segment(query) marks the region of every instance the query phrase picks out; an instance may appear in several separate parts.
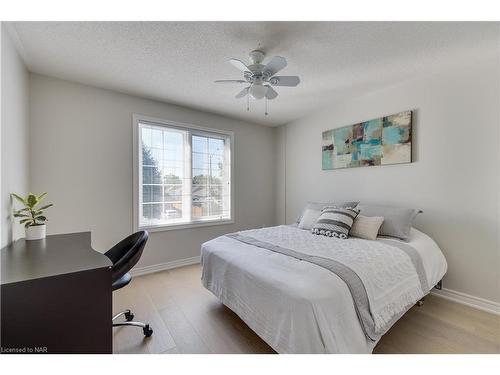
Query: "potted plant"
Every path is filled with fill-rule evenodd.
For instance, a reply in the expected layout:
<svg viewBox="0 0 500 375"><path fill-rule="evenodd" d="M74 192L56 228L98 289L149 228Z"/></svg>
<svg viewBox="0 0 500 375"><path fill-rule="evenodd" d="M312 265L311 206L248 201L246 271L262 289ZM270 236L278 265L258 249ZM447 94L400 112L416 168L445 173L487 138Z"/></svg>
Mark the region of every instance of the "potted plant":
<svg viewBox="0 0 500 375"><path fill-rule="evenodd" d="M23 208L14 211L14 217L20 218L20 224L24 224L26 233L26 240L36 240L45 238L46 234L46 224L47 219L43 211L54 204L48 204L38 208L39 204L47 194L46 192L38 196L31 193L25 198L13 193L10 195L23 204Z"/></svg>

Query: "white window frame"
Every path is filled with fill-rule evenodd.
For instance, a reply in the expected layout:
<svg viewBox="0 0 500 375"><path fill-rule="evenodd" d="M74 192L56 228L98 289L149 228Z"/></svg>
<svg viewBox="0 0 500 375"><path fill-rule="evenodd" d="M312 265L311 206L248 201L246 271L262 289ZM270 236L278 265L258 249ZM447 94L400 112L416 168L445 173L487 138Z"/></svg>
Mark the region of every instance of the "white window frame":
<svg viewBox="0 0 500 375"><path fill-rule="evenodd" d="M234 176L234 133L231 131L209 128L196 125L147 116L135 113L132 115L133 137L133 223L134 231L145 230L152 232L161 231L165 231L198 227L234 224L235 201ZM224 219L202 220L185 223L164 224L151 226L140 226L140 199L139 195L141 191L140 183L141 183L140 177L139 164L141 148L139 132L139 123L149 123L155 126L161 126L178 128L182 130L194 131L199 134L204 132L209 133L206 135L215 134L219 134L225 137L229 137L230 143L229 147L230 153L229 157L230 169L230 219Z"/></svg>

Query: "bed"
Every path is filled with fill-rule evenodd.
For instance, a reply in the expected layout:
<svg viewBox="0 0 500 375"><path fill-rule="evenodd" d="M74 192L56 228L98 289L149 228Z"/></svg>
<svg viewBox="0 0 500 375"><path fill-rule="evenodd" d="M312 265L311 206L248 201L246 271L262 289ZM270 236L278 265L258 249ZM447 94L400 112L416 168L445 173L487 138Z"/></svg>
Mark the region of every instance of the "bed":
<svg viewBox="0 0 500 375"><path fill-rule="evenodd" d="M338 239L315 235L294 225L284 225L239 232L212 239L202 245L202 284L225 305L235 312L244 322L278 353L371 353L381 336L410 308L425 295L441 280L447 269L447 263L437 244L427 235L415 229L411 229L409 241L381 238L373 241L354 238Z"/></svg>

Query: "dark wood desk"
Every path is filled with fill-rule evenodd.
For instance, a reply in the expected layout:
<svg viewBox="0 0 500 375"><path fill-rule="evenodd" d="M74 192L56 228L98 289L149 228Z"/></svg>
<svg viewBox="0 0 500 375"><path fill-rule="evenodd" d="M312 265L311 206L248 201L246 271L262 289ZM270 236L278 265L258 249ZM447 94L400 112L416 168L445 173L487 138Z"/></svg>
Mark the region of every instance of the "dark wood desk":
<svg viewBox="0 0 500 375"><path fill-rule="evenodd" d="M0 322L1 340L0 345L2 353L44 353L112 353L112 315L111 262L107 257L91 248L90 232L46 236L46 239L32 241L18 240L1 250L1 311Z"/></svg>

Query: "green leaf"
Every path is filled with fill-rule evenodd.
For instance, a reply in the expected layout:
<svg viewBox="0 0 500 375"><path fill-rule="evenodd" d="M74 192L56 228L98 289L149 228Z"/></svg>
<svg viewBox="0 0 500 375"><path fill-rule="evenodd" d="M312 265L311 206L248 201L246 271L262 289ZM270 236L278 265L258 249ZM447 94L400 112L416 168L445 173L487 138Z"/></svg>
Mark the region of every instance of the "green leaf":
<svg viewBox="0 0 500 375"><path fill-rule="evenodd" d="M28 222L24 225L25 227L26 228L32 225L32 222Z"/></svg>
<svg viewBox="0 0 500 375"><path fill-rule="evenodd" d="M47 192L45 192L41 194L37 197L38 202L40 202L47 194Z"/></svg>
<svg viewBox="0 0 500 375"><path fill-rule="evenodd" d="M25 199L18 195L14 193L11 193L11 196L15 198L24 205L27 205L27 201Z"/></svg>
<svg viewBox="0 0 500 375"><path fill-rule="evenodd" d="M28 207L33 208L38 202L37 197L33 194L31 193L28 195L27 202Z"/></svg>
<svg viewBox="0 0 500 375"><path fill-rule="evenodd" d="M28 222L32 222L32 219L30 218L26 218L28 219L24 219L20 220L20 224L23 224Z"/></svg>
<svg viewBox="0 0 500 375"><path fill-rule="evenodd" d="M14 213L15 214L12 216L16 217L30 217L29 215L25 214L18 213Z"/></svg>
<svg viewBox="0 0 500 375"><path fill-rule="evenodd" d="M35 219L38 220L45 221L48 219L44 216L42 215L40 216L36 216Z"/></svg>
<svg viewBox="0 0 500 375"><path fill-rule="evenodd" d="M46 205L42 207L38 208L39 211L44 210L52 206L53 206L53 204L49 204L47 205Z"/></svg>

